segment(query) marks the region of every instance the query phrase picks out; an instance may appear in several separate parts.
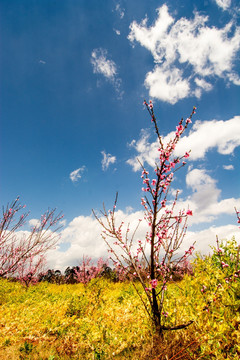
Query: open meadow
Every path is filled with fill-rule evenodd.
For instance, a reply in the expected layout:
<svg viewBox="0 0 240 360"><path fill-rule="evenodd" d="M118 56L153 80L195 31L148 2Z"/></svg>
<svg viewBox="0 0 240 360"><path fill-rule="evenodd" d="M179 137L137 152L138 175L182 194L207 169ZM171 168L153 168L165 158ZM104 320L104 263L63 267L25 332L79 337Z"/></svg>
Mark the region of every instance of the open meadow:
<svg viewBox="0 0 240 360"><path fill-rule="evenodd" d="M18 282L11 282L5 279L0 279L0 359L20 359L56 360L65 359L157 359L219 359L240 359L240 288L238 276L226 277L231 269L218 267L215 256L202 259L199 256L195 264L194 275L185 275L182 280L169 283L166 293L164 309L166 316L165 325L182 323L192 320L192 324L184 329L164 332L164 339L156 341L152 328L140 299L130 281L116 282L108 279L100 278L92 279L87 285L81 284L64 284L60 285L43 282L26 288ZM140 284L136 283L137 288L141 291Z"/></svg>

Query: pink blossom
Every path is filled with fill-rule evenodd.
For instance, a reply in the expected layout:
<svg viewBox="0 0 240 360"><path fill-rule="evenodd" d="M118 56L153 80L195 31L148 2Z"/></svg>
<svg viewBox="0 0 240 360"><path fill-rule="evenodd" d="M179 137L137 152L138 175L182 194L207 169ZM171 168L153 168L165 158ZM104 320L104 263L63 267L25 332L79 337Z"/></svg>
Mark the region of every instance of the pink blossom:
<svg viewBox="0 0 240 360"><path fill-rule="evenodd" d="M186 214L190 216L192 216L193 215L192 210L187 210Z"/></svg>
<svg viewBox="0 0 240 360"><path fill-rule="evenodd" d="M157 279L154 279L150 281L152 288L156 289L154 288L156 288L158 283Z"/></svg>
<svg viewBox="0 0 240 360"><path fill-rule="evenodd" d="M186 158L188 158L190 155L187 151L184 156Z"/></svg>
<svg viewBox="0 0 240 360"><path fill-rule="evenodd" d="M221 264L223 268L228 267L230 266L226 263L225 264L222 260Z"/></svg>
<svg viewBox="0 0 240 360"><path fill-rule="evenodd" d="M162 208L163 207L167 206L166 205L166 200L165 200L161 201Z"/></svg>

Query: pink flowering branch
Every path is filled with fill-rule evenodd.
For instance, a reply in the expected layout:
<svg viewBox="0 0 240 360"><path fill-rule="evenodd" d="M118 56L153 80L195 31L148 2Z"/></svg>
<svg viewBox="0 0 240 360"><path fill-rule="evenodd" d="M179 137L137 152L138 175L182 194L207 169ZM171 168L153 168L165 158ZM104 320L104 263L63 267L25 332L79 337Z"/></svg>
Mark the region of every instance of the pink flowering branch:
<svg viewBox="0 0 240 360"><path fill-rule="evenodd" d="M184 121L182 118L176 127L175 136L165 145L162 140L153 109L153 105L150 100L149 105L145 100L144 103L151 117L158 140L159 145L158 149L159 155L158 161L155 166L154 172L151 177L149 172L139 160L138 161L142 169L142 173L141 177L143 182L141 204L144 209L144 218L148 227L145 238L134 241L135 236L142 220L140 218L131 236L129 224L125 225L123 221L120 225L116 225L116 220L115 215L118 195L117 193L112 211L107 211L104 205L99 217L93 210L93 213L103 229L102 236L108 246L108 250L115 266L122 269L132 279L139 280L144 290L144 295L139 291L133 280L134 286L141 299L144 306L154 325L161 336L164 330L171 330L183 328L187 326L191 323L171 326L165 326L166 312L163 305L168 281L172 279L171 268L185 262L187 258L191 255L194 249L193 245L178 259L176 255L184 239L187 229L187 217L192 215L191 209L176 211L176 206L178 195L178 190L172 205L167 200L168 193L176 171L187 164L185 160L190 156L190 151L186 152L180 157L174 155L175 148L180 138L191 122L192 117L195 112L195 106L190 116ZM124 227L128 227L126 229L123 234Z"/></svg>
<svg viewBox="0 0 240 360"><path fill-rule="evenodd" d="M240 223L240 213L235 206L235 210L237 217L237 221L239 225Z"/></svg>
<svg viewBox="0 0 240 360"><path fill-rule="evenodd" d="M7 205L5 209L3 207L3 215L0 221L0 276L13 276L17 275L19 270L25 264L27 268L31 263L31 266L39 261L39 259L45 255L47 251L55 246L59 239L59 235L57 232L62 226L58 224L63 217L61 214L55 214L55 209L45 212L35 226L32 227L30 233L26 231L21 233L17 231L26 223L26 219L29 213L24 213L17 218L17 215L26 207L19 204L19 197L9 205ZM23 273L23 269L19 272Z"/></svg>

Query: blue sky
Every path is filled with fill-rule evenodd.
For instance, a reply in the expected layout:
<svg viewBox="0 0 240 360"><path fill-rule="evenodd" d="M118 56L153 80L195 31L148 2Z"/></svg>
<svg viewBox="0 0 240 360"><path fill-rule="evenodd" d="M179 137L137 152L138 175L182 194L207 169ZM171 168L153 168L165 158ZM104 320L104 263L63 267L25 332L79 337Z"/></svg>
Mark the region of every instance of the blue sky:
<svg viewBox="0 0 240 360"><path fill-rule="evenodd" d="M65 224L60 247L49 255L49 262L54 268L75 264L84 254L94 257L106 255L106 248L100 236L100 229L91 215L91 209L101 209L102 202L111 207L117 190L119 194L119 217L132 220L141 214L141 174L137 166L136 156L150 169L155 157L155 138L149 117L143 106L144 98L153 100L161 134L165 139L174 130L179 119L190 115L193 105L197 106L197 111L191 128L179 144L178 155L192 149L188 165L177 175L172 188L182 190L178 205L192 208L194 215L189 224L188 242L197 240L197 248L206 253L217 235L223 237L238 236L234 206L240 207L240 151L239 60L240 38L238 1L233 0L175 1L135 0L128 1L70 0L53 1L45 0L0 0L1 51L0 79L1 122L0 135L0 189L1 207L19 196L31 212L29 219L37 219L48 207L57 209L65 214Z"/></svg>

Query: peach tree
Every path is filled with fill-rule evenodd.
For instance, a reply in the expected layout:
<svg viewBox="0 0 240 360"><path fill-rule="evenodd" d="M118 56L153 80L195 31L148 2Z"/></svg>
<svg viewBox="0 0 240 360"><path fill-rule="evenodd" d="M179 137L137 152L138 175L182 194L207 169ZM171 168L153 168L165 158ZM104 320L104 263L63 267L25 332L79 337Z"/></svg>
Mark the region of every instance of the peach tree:
<svg viewBox="0 0 240 360"><path fill-rule="evenodd" d="M107 244L110 256L116 268L122 270L131 280L157 333L162 337L164 330L175 330L187 327L192 321L181 324L174 324L166 325L167 312L164 306L165 293L169 282L172 278L172 269L181 265L192 253L194 249L193 245L180 256L177 255L187 230L187 219L193 212L189 209L176 210L176 205L179 192L177 190L174 200L169 202L167 198L175 173L186 164L186 159L191 155L186 151L181 157L175 155L175 148L181 137L188 127L196 108L194 107L189 117L185 120L181 119L177 125L174 137L165 144L160 134L152 103L143 101L150 116L158 141L158 160L155 165L154 171L150 173L143 164L138 160L142 169L142 178L143 182L141 204L144 210L144 219L138 219L138 223L131 233L129 224L125 227L124 222L117 224L116 208L118 193L116 197L115 202L112 210L107 211L104 204L100 216L93 210L94 215L103 228L102 236ZM142 220L146 221L148 229L144 238L136 239L137 232ZM144 292L138 290L137 281L141 283Z"/></svg>

